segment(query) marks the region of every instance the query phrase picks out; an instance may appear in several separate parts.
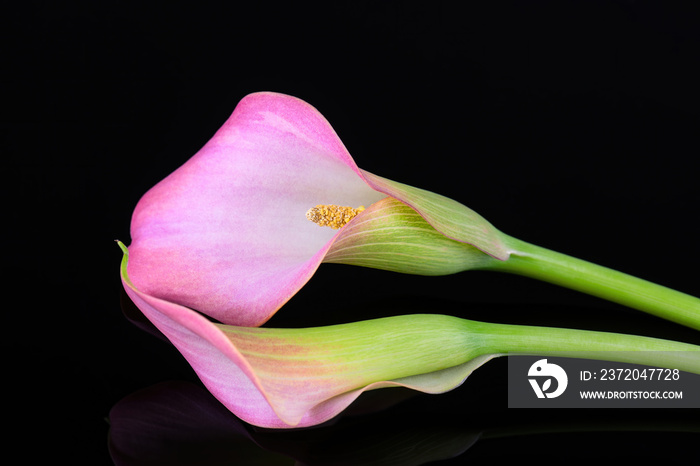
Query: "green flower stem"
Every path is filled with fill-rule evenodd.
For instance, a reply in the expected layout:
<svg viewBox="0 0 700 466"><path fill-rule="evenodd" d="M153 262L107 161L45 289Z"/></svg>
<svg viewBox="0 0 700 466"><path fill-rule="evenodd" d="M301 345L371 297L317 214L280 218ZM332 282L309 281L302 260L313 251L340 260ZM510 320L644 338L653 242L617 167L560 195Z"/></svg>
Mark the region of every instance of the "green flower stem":
<svg viewBox="0 0 700 466"><path fill-rule="evenodd" d="M504 261L493 261L484 269L509 272L545 281L580 291L646 312L656 316L700 330L700 299L684 293L598 265L522 241L511 237L506 237L507 244L511 252L510 257Z"/></svg>
<svg viewBox="0 0 700 466"><path fill-rule="evenodd" d="M700 346L686 343L641 336L573 329L514 325L468 321L469 333L480 335L480 348L484 354L550 356L570 357L639 364L657 367L677 369L693 373L700 374Z"/></svg>

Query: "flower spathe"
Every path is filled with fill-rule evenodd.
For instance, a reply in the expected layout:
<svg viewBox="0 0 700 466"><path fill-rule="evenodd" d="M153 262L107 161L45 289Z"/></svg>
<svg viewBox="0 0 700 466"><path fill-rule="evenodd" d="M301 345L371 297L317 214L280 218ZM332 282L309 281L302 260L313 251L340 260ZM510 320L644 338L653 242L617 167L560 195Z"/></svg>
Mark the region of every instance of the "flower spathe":
<svg viewBox="0 0 700 466"><path fill-rule="evenodd" d="M256 93L243 98L227 121L204 147L183 165L147 192L138 203L132 217L129 276L138 289L156 298L187 306L228 324L254 326L263 324L308 281L322 261L341 262L419 274L443 274L468 269L493 258L506 259L508 254L498 231L475 212L448 198L376 176L358 167L328 122L312 106L296 98L276 93ZM367 206L349 225L339 230L318 227L304 217L308 209L318 205ZM377 240L393 247L387 248L377 251ZM399 227L407 237L396 236ZM393 231L393 238L381 233ZM406 230L407 220L414 226Z"/></svg>
<svg viewBox="0 0 700 466"><path fill-rule="evenodd" d="M402 386L429 393L440 393L456 387L475 369L495 356L483 353L478 339L471 340L464 320L438 315L405 316L308 329L273 329L216 324L189 308L151 296L138 290L130 280L127 271L129 254L125 247L121 270L122 280L127 294L152 323L172 342L193 368L208 390L239 418L258 426L276 428L302 427L320 424L340 413L364 391L383 387Z"/></svg>

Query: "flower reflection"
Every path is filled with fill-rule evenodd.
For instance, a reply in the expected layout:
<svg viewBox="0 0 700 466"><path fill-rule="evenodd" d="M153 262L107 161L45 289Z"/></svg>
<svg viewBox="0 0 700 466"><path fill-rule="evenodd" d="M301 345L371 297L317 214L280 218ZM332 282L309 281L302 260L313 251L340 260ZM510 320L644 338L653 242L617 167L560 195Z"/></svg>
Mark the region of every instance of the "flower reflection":
<svg viewBox="0 0 700 466"><path fill-rule="evenodd" d="M393 408L397 391L373 392L380 399L366 400L375 408L357 416L347 412L331 423L309 429L271 430L253 427L236 418L201 387L188 382L166 382L142 390L126 397L113 406L109 416L110 425L109 446L111 456L117 466L168 464L174 466L195 464L204 466L226 464L337 466L346 465L360 466L371 465L415 466L439 461L444 465L533 459L545 451L570 463L599 461L601 453L611 460L634 460L636 464L658 464L659 457L668 461L692 458L700 429L700 422L691 414L662 412L658 410L626 410L611 417L606 410L594 410L574 415L569 411L551 411L532 416L532 410L520 410L518 416L511 411L481 411L478 406L465 404L465 395L457 393L445 404L424 403L426 395L417 395Z"/></svg>
<svg viewBox="0 0 700 466"><path fill-rule="evenodd" d="M404 399L408 392L392 391L378 391L362 399L356 409L369 408L371 414L353 415L351 411L345 413L341 419L317 428L279 432L256 428L245 423L231 414L205 390L188 382L166 382L145 389L128 396L116 404L110 412L110 453L117 466L152 464L200 464L204 465L223 464L292 464L292 458L297 464L318 465L419 465L454 457L462 453L478 439L479 434L466 426L430 422L426 416L405 415L403 410L390 416L376 416L376 411L388 407Z"/></svg>

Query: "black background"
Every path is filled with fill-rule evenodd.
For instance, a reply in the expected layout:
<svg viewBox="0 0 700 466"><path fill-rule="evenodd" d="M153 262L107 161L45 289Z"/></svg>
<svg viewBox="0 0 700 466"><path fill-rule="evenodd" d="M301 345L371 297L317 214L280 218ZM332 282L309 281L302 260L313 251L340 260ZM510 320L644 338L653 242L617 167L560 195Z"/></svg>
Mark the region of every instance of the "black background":
<svg viewBox="0 0 700 466"><path fill-rule="evenodd" d="M698 146L700 33L697 15L674 2L606 1L448 3L356 1L306 5L295 2L275 4L148 2L27 2L3 13L3 103L2 107L5 300L2 339L4 362L3 390L12 447L20 445L27 462L45 455L79 464L109 464L108 439L110 409L130 393L167 380L198 382L188 366L171 346L132 324L125 316L118 270L121 253L114 240L129 242L129 217L141 194L192 156L230 115L238 101L248 93L265 90L292 94L312 104L330 121L360 167L377 174L452 197L480 213L499 229L521 239L601 264L698 296ZM641 334L700 343L697 332L582 294L519 277L478 272L427 278L335 265L322 265L316 275L268 324L282 326L318 325L410 312L433 312L491 321L585 328ZM437 431L454 425L475 430L519 431L530 422L546 421L554 433L480 440L448 464L464 464L503 455L513 459L537 458L537 452L548 451L575 459L683 462L696 453L695 434L657 432L661 430L699 430L694 413L660 410L516 412L506 410L505 360L493 361L477 371L462 387L446 395L415 397L387 416ZM193 454L194 464L248 464L224 447L222 463L196 453L208 449L206 435L190 448L185 440L173 443ZM599 432L612 420L624 421L652 432ZM345 303L334 298L338 285L353 291ZM585 434L555 433L593 422ZM387 413L371 414L367 425L383 425ZM600 454L599 445L617 446L612 453Z"/></svg>

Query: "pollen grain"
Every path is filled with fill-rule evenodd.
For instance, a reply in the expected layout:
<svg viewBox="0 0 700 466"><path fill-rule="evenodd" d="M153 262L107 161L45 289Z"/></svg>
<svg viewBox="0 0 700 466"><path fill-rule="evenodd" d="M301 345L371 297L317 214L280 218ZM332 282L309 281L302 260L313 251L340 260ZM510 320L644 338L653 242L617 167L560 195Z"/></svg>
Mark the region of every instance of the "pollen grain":
<svg viewBox="0 0 700 466"><path fill-rule="evenodd" d="M339 229L346 225L351 220L364 210L365 206L360 206L357 208L333 205L318 205L311 208L306 212L306 218L312 222L317 224L320 226L327 226L333 229Z"/></svg>

